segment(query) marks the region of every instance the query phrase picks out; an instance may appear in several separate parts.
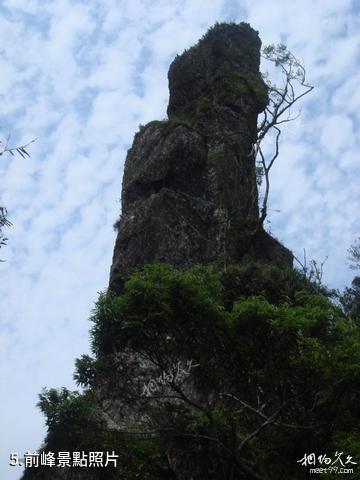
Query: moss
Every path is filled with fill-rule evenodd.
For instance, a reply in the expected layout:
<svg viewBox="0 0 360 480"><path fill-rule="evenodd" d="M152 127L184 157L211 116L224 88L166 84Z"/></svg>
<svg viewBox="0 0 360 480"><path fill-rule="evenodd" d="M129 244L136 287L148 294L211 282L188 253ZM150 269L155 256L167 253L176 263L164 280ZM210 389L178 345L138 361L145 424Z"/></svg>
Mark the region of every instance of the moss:
<svg viewBox="0 0 360 480"><path fill-rule="evenodd" d="M228 65L223 74L223 82L220 83L221 87L215 94L217 99L220 103L231 101L232 98L237 104L241 99L254 100L258 103L266 105L268 97L268 92L266 84L263 81L260 75L249 73L246 77L238 73L233 71L232 67ZM224 79L225 81L225 87L224 84Z"/></svg>
<svg viewBox="0 0 360 480"><path fill-rule="evenodd" d="M305 290L311 293L313 292L313 286L301 273L290 267L279 266L271 262L256 259L250 256L245 256L239 264L231 264L227 266L227 271L222 273L221 282L224 288L224 302L226 308L231 307L236 299L242 296L263 295L267 300L273 304L278 305L285 301L294 301L296 291Z"/></svg>
<svg viewBox="0 0 360 480"><path fill-rule="evenodd" d="M196 110L196 114L199 114L206 113L208 109L210 109L212 104L211 100L207 95L203 95L195 102L194 106Z"/></svg>
<svg viewBox="0 0 360 480"><path fill-rule="evenodd" d="M191 128L193 124L193 120L190 115L186 115L185 113L180 115L179 115L171 117L171 118L168 123L169 127L173 128L178 126L181 125Z"/></svg>
<svg viewBox="0 0 360 480"><path fill-rule="evenodd" d="M213 167L220 163L221 161L224 157L224 155L221 147L216 147L210 151L208 155L207 162L208 166Z"/></svg>
<svg viewBox="0 0 360 480"><path fill-rule="evenodd" d="M154 126L162 127L166 125L169 122L168 119L163 119L165 120L155 120L151 121L145 125L139 124L138 129L139 127L139 132L137 133L142 133L147 129L150 127L156 127Z"/></svg>
<svg viewBox="0 0 360 480"><path fill-rule="evenodd" d="M169 135L175 128L181 125L185 126L192 129L192 124L190 116L184 114L180 116L174 116L169 119L157 120L152 121L145 125L139 125L139 132L136 134L144 134L145 130L151 127L159 127L161 130L162 136L165 137ZM118 229L118 221L114 225L114 229Z"/></svg>
<svg viewBox="0 0 360 480"><path fill-rule="evenodd" d="M236 205L237 189L236 183L234 177L229 175L226 179L219 193L219 201L221 205L225 208L230 211L234 209ZM229 166L225 163L220 166L218 162L219 171L227 168Z"/></svg>
<svg viewBox="0 0 360 480"><path fill-rule="evenodd" d="M229 230L227 236L227 249L229 257L240 260L246 254L247 254L251 246L258 223L258 218L254 215L245 216L239 212L236 212L233 216L231 228Z"/></svg>
<svg viewBox="0 0 360 480"><path fill-rule="evenodd" d="M211 45L218 41L221 37L224 43L227 40L229 36L236 35L240 34L250 39L255 40L256 44L260 44L260 40L258 36L259 32L251 27L249 23L243 22L238 23L233 21L228 22L217 22L211 27L207 31L195 45L183 51L182 55L176 55L175 60L179 59L185 54L191 54L195 50L202 47L205 43ZM249 48L253 44L249 42ZM257 53L257 51L254 47L255 53Z"/></svg>
<svg viewBox="0 0 360 480"><path fill-rule="evenodd" d="M208 114L212 104L210 99L207 95L203 95L193 101L188 103L184 109L176 117L172 117L172 121L174 120L180 121L187 124L188 126L193 127L196 123L199 118L203 116Z"/></svg>

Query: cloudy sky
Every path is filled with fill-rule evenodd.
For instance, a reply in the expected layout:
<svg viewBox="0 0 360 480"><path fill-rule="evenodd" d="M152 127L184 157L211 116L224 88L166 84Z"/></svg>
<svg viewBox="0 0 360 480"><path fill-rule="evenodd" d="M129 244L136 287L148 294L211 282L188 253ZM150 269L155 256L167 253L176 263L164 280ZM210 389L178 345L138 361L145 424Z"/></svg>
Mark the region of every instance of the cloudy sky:
<svg viewBox="0 0 360 480"><path fill-rule="evenodd" d="M44 386L75 388L72 379L74 359L88 350L88 318L98 292L107 286L115 234L112 227L118 216L124 158L139 124L165 117L167 101L167 69L174 56L190 46L216 21L248 21L259 32L264 44L284 42L306 66L309 81L315 86L314 92L301 103L301 118L283 130L280 156L273 172L270 205L271 232L299 256L305 247L309 257L322 261L328 255L324 278L330 286L340 288L351 281L352 273L346 266L346 250L359 234L359 135L360 89L359 52L360 34L359 9L349 0L65 0L0 0L0 134L3 140L11 132L10 144L17 144L38 138L31 148L31 159L0 157L0 204L7 206L13 226L8 232L9 245L0 252L6 263L0 263L0 384L1 398L0 421L0 478L12 480L20 478L21 468L8 466L10 452L24 453L38 449L45 435L44 420L35 407L38 394Z"/></svg>

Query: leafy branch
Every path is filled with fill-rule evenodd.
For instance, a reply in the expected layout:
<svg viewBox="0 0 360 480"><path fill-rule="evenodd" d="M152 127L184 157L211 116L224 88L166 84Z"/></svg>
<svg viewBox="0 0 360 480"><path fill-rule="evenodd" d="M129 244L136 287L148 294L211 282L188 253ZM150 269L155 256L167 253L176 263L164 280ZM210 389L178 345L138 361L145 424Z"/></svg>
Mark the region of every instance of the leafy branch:
<svg viewBox="0 0 360 480"><path fill-rule="evenodd" d="M10 135L9 135L5 143L0 140L0 156L1 156L6 153L13 155L11 156L15 156L15 153L18 153L21 157L26 158L26 156L30 158L32 156L28 153L27 149L29 146L37 140L37 138L35 138L29 142L25 144L12 147L9 147Z"/></svg>
<svg viewBox="0 0 360 480"><path fill-rule="evenodd" d="M4 155L5 153L9 153L10 155L15 156L15 154L19 154L22 158L31 157L27 149L30 145L36 141L36 138L25 144L20 145L12 147L9 146L10 136L9 134L5 143L0 140L0 156ZM13 224L7 219L7 211L5 207L0 206L0 248L6 245L7 239L2 232L2 227L9 227ZM0 263L4 261L0 259Z"/></svg>
<svg viewBox="0 0 360 480"><path fill-rule="evenodd" d="M281 133L280 125L293 121L299 117L300 112L294 116L291 115L291 108L303 97L312 91L314 87L306 81L306 71L304 67L296 58L292 53L288 51L286 45L281 44L277 45L270 45L264 48L262 54L262 58L273 63L275 66L280 68L282 76L282 86L277 85L268 80L267 74L263 75L268 87L269 102L260 119L257 131L257 139L250 154L261 158L258 162L258 170L262 175L265 180L265 190L260 213L259 226L263 225L268 212L268 202L270 187L270 171L279 154L279 141ZM262 146L264 140L269 134L274 134L274 148L272 154L269 156L264 153Z"/></svg>

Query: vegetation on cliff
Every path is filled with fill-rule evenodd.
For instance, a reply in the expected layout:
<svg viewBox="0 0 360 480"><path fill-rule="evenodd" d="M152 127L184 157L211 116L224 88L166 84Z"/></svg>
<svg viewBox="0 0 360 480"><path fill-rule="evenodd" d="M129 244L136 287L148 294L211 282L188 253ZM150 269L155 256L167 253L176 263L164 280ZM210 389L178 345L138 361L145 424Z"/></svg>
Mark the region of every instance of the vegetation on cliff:
<svg viewBox="0 0 360 480"><path fill-rule="evenodd" d="M166 264L147 266L129 279L123 296L101 293L93 313L91 334L93 357L85 356L77 361L75 378L85 389L83 393L50 390L42 394L39 405L46 417L49 430L45 448L52 450L115 450L120 455L119 468L99 471L94 478L159 479L187 478L192 470L203 479L255 479L304 478L304 469L298 462L306 452L334 454L339 449L356 458L360 457L359 404L357 400L360 387L360 328L325 296L314 292L317 288L297 272L249 260L220 273L212 267L195 266L183 273ZM133 421L112 415L112 422L107 415L107 405L117 399L131 405ZM176 476L170 460L175 457L184 476ZM163 383L153 382L166 371ZM146 367L139 376L141 361ZM187 361L193 368L186 370Z"/></svg>

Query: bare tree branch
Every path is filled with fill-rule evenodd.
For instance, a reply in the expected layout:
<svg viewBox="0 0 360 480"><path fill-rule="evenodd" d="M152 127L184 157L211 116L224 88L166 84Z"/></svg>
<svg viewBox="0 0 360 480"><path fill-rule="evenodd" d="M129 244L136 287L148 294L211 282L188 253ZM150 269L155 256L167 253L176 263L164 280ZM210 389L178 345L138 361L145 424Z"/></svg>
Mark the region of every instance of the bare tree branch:
<svg viewBox="0 0 360 480"><path fill-rule="evenodd" d="M272 422L268 421L273 417L271 416L269 417L263 413L263 410L268 403L263 404L260 408L256 408L232 394L226 393L221 393L220 396L225 397L223 396L233 399L239 403L245 408L264 419L266 424L273 423L275 426L284 428L295 429L314 429L318 425L305 425L291 424L277 421L276 422L274 418ZM283 403L282 408L286 405ZM287 403L289 402L284 402Z"/></svg>
<svg viewBox="0 0 360 480"><path fill-rule="evenodd" d="M298 257L294 256L295 261L297 262L300 267L300 271L309 282L314 283L318 292L321 289L324 270L324 266L329 256L326 256L322 262L319 262L312 258L308 264L306 251L304 247L303 252L303 260L300 260Z"/></svg>

